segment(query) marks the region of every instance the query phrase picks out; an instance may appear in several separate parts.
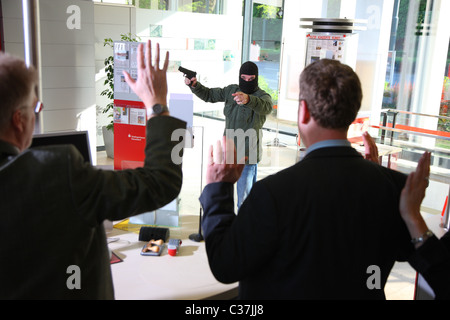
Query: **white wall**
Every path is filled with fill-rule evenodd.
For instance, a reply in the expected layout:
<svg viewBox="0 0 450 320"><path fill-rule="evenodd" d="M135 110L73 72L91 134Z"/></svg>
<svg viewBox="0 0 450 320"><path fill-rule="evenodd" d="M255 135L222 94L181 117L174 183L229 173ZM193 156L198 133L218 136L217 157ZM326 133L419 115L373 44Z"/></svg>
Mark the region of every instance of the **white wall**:
<svg viewBox="0 0 450 320"><path fill-rule="evenodd" d="M94 26L93 3L89 1L73 0L39 0L41 39L41 64L42 78L41 82L42 94L41 99L44 103L45 108L42 114L41 132L50 132L74 130L89 130L93 160L96 161L95 123L94 54ZM4 21L5 50L24 59L24 44L22 10L21 1L13 0L2 0ZM76 5L75 11L67 9L72 5Z"/></svg>
<svg viewBox="0 0 450 320"><path fill-rule="evenodd" d="M374 111L377 115L381 108L387 60L387 55L393 6L393 0L350 0L338 2L338 6L330 6L329 1L286 0L283 30L283 53L281 71L281 82L278 109L279 118L285 120L296 121L299 91L298 86L299 76L305 66L305 56L306 44L305 39L306 31L300 28L300 18L337 18L360 19L368 20L367 31L359 32L359 42L357 55L356 72L361 79L364 95L361 111Z"/></svg>
<svg viewBox="0 0 450 320"><path fill-rule="evenodd" d="M129 34L136 35L136 9L132 6L112 5L95 3L94 8L94 18L95 24L94 28L95 54L95 97L97 108L96 144L100 147L104 145L102 133L102 127L110 122L111 118L102 113L102 109L109 103L108 99L100 94L105 88L104 83L106 76L104 69L104 59L114 54L112 48L103 45L104 39L109 38L116 40L120 40L121 34Z"/></svg>
<svg viewBox="0 0 450 320"><path fill-rule="evenodd" d="M309 18L320 17L322 10L322 1L289 0L285 0L284 14L283 19L282 52L280 71L280 89L277 114L279 119L297 122L298 101L299 93L299 77L305 65L306 37L306 31L300 28L300 18Z"/></svg>
<svg viewBox="0 0 450 320"><path fill-rule="evenodd" d="M356 72L361 80L364 97L362 102L361 111L370 111L372 115L371 121L373 125L379 123L379 115L381 110L388 57L389 46L394 0L358 0L356 6L355 14L354 18L367 20L367 30L360 32L357 60Z"/></svg>
<svg viewBox="0 0 450 320"><path fill-rule="evenodd" d="M103 39L108 38L119 39L121 33L135 33L135 7L95 4L90 1L73 0L40 0L41 30L42 88L42 100L45 106L43 113L43 132L49 132L73 130L89 130L93 157L96 156L96 147L104 144L100 126L109 122L108 118L96 109L96 105L103 107L107 104L107 99L99 94L104 88L104 59L113 52L103 45ZM5 46L6 51L19 57L24 58L23 22L21 1L15 0L2 0L4 20ZM66 23L72 14L67 13L68 6L74 4L80 6L81 29L68 30Z"/></svg>
<svg viewBox="0 0 450 320"><path fill-rule="evenodd" d="M120 41L120 35L129 32L140 37L141 41L145 42L150 39L154 45L159 42L162 51L161 56L165 55L166 50L170 50L170 66L168 74L168 82L169 96L173 93L191 94L191 93L184 83L183 75L177 70L179 65L197 72L200 80L204 84L211 87L222 86L238 82L238 73L241 62L242 38L242 3L234 1L227 1L226 14L222 15L140 9L135 7L95 4L95 45L96 97L97 105L104 107L109 101L104 97L100 96L105 78L103 60L113 53L109 48L103 46L103 39L108 38ZM194 96L194 112L223 109L223 103L212 104L203 102ZM101 112L97 112L97 142L99 146L103 145L103 139L101 135L101 126L110 121ZM215 50L194 50L195 40L206 40L211 39L215 40ZM162 37L151 37L149 25L162 27ZM224 52L231 52L234 58L230 61L223 61Z"/></svg>
<svg viewBox="0 0 450 320"><path fill-rule="evenodd" d="M432 14L425 22L426 24L432 22L432 28L429 35L425 35L415 38L418 47L417 54L417 61L414 66L416 75L411 105L411 111L414 112L433 115L438 115L439 113L442 91L442 85L444 81L444 73L446 66L450 35L450 25L449 21L450 5L450 1L442 0L438 0L434 2ZM413 117L411 121L411 125L428 129L435 130L438 122L438 118L428 117ZM431 138L429 139L422 139L422 144L433 149L437 139Z"/></svg>
<svg viewBox="0 0 450 320"><path fill-rule="evenodd" d="M241 62L242 38L242 2L227 1L224 15L220 15L140 9L130 6L97 3L79 0L40 0L41 25L43 92L42 97L45 107L43 114L43 132L75 130L89 130L92 147L104 146L101 128L111 120L100 111L108 103L108 99L99 94L105 89L104 59L112 54L112 49L103 46L104 38L120 39L120 35L129 33L140 36L142 41L150 39L154 42L159 42L163 51L170 50L171 69L168 76L169 93L191 93L185 85L182 74L177 71L178 65L197 71L199 79L206 85L213 87L238 82L238 72ZM2 0L6 51L24 58L23 32L21 0ZM68 6L73 4L80 6L80 29L69 30L66 22L71 19L73 13L67 13ZM203 39L215 39L215 50L194 50L194 41ZM223 104L206 104L195 97L194 111L223 109ZM163 31L162 37L150 38L149 24L162 25ZM233 57L232 61L223 61L224 52L231 52Z"/></svg>
<svg viewBox="0 0 450 320"><path fill-rule="evenodd" d="M178 70L179 65L197 72L199 80L205 85L211 87L222 87L234 83L238 83L239 71L241 63L242 37L242 7L236 8L236 1L227 1L234 3L234 7L228 6L228 14L220 15L185 12L163 11L144 9L137 9L136 16L136 31L143 41L151 40L159 43L164 55L166 50L170 50L170 66L168 77L169 94L174 93L190 94L191 92L184 82L183 76ZM223 103L217 104L205 103L194 96L194 112L210 110L223 109ZM214 50L195 50L195 41L207 41L212 39L215 44ZM162 27L162 37L150 37L150 25ZM224 61L223 57L225 52L230 52L233 57L230 61Z"/></svg>

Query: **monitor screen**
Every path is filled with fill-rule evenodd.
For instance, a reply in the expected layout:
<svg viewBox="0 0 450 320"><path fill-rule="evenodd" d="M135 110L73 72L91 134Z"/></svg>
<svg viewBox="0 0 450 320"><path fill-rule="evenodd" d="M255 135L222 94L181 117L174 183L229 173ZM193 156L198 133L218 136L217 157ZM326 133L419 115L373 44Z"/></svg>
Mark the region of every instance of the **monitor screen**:
<svg viewBox="0 0 450 320"><path fill-rule="evenodd" d="M75 146L80 152L84 158L86 162L92 163L88 133L87 131L70 131L68 132L60 132L41 134L35 134L33 137L31 148L42 146L55 145L67 144L71 144Z"/></svg>

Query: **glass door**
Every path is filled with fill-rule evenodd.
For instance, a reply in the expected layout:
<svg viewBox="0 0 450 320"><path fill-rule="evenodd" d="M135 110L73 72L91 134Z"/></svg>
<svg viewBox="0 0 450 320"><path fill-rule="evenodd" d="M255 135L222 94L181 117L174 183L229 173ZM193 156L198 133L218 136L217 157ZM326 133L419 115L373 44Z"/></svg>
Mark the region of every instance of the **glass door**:
<svg viewBox="0 0 450 320"><path fill-rule="evenodd" d="M243 62L248 61L252 61L258 66L259 72L259 87L271 95L274 104L272 114L268 116L264 128L268 131L274 132L276 136L279 130L279 123L277 117L277 109L279 88L280 70L280 64L282 53L282 37L284 6L284 0L245 0L244 13L245 20L244 25L243 48ZM274 144L277 144L278 139L274 136Z"/></svg>

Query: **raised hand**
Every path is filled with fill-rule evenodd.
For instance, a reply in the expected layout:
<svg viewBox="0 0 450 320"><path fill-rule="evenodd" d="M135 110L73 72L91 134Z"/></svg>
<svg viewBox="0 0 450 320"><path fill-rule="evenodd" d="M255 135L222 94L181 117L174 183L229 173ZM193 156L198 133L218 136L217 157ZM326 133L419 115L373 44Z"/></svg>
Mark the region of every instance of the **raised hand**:
<svg viewBox="0 0 450 320"><path fill-rule="evenodd" d="M208 160L206 175L206 184L217 182L226 182L235 183L240 177L245 165L245 158L241 161L237 162L236 150L232 139L227 139L224 135L222 142L217 141L215 150L211 145L209 149Z"/></svg>
<svg viewBox="0 0 450 320"><path fill-rule="evenodd" d="M362 136L364 142L365 150L364 157L365 159L379 164L380 162L378 152L378 148L375 143L375 142L368 132L364 132Z"/></svg>
<svg viewBox="0 0 450 320"><path fill-rule="evenodd" d="M145 55L144 52L144 44L139 44L137 55L138 71L138 75L136 81L131 77L128 72L124 71L125 80L133 91L136 93L146 106L147 110L156 104L167 105L167 95L168 91L166 74L167 72L169 61L169 52L166 52L164 64L162 70L160 67L160 48L158 43L156 46L156 51L155 64L152 66L152 56L151 41L149 40L146 45ZM151 115L151 111L146 113Z"/></svg>
<svg viewBox="0 0 450 320"><path fill-rule="evenodd" d="M429 152L425 152L420 159L415 172L410 173L401 194L399 206L401 216L405 223L412 238L416 238L424 235L428 228L420 212L421 204L425 196L425 192L429 182L431 154ZM416 243L416 248L420 246L423 243Z"/></svg>

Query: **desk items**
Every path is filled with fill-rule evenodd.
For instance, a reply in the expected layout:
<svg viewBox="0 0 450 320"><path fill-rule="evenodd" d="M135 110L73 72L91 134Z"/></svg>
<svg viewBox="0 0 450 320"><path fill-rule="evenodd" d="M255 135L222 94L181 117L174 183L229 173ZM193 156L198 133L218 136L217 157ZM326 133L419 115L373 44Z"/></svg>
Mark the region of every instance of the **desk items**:
<svg viewBox="0 0 450 320"><path fill-rule="evenodd" d="M145 245L143 247L141 251L141 255L148 256L160 256L164 248L164 242L162 239L156 240L152 239ZM170 239L168 245L168 254L171 256L175 256L177 255L182 242L182 240L180 239Z"/></svg>
<svg viewBox="0 0 450 320"><path fill-rule="evenodd" d="M178 252L180 246L182 242L180 239L171 239L169 240L168 249L168 254L172 256L176 256Z"/></svg>
<svg viewBox="0 0 450 320"><path fill-rule="evenodd" d="M168 240L170 232L168 228L149 227L141 227L139 234L139 241L147 241L148 243L144 245L140 253L141 255L146 256L160 256L164 248L164 243ZM180 239L170 239L168 245L168 254L172 256L176 256L178 252L180 246L182 242Z"/></svg>
<svg viewBox="0 0 450 320"><path fill-rule="evenodd" d="M162 239L164 243L165 242L166 242L169 237L170 232L168 228L150 227L141 227L139 233L139 241L149 241L153 239Z"/></svg>
<svg viewBox="0 0 450 320"><path fill-rule="evenodd" d="M141 251L141 255L150 256L159 256L161 253L164 247L164 242L162 239L156 240L152 239L145 245L144 246Z"/></svg>

